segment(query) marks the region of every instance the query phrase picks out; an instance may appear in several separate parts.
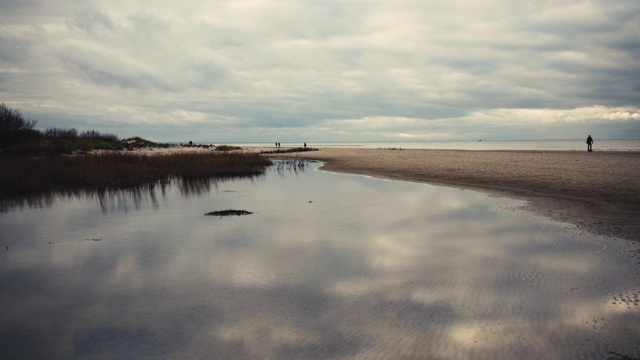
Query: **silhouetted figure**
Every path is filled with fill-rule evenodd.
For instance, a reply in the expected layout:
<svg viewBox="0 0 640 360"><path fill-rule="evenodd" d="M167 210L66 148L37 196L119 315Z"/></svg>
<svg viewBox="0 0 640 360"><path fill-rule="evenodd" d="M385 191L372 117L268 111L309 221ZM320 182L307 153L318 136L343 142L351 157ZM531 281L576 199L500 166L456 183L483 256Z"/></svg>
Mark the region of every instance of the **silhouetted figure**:
<svg viewBox="0 0 640 360"><path fill-rule="evenodd" d="M588 137L586 141L586 143L588 146L588 151L591 152L592 150L593 139L590 134L589 136L588 134Z"/></svg>
<svg viewBox="0 0 640 360"><path fill-rule="evenodd" d="M307 146L306 141L304 144L304 148L308 147Z"/></svg>

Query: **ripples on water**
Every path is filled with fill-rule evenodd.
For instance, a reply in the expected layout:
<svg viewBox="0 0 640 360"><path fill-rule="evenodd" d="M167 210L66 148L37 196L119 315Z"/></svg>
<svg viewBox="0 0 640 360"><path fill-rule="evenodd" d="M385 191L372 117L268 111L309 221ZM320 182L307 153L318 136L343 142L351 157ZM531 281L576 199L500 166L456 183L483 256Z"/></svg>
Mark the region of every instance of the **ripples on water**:
<svg viewBox="0 0 640 360"><path fill-rule="evenodd" d="M558 223L508 210L522 205L519 201L491 198L478 192L312 171L318 164L301 166L281 162L261 177L219 181L180 181L123 192L51 195L46 201L33 199L0 213L3 246L0 255L0 348L6 358L305 358L417 358L539 358L576 359L640 357L639 264L631 255L638 247L626 241L585 235ZM254 214L241 217L208 217L204 213L227 209L247 210Z"/></svg>

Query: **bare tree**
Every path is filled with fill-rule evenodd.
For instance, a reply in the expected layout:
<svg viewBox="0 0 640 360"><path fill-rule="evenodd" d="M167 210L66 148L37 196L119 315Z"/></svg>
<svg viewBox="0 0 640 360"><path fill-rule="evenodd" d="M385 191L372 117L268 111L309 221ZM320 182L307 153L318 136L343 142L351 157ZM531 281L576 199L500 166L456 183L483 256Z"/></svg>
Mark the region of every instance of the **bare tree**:
<svg viewBox="0 0 640 360"><path fill-rule="evenodd" d="M8 107L3 102L0 106L0 148L22 141L30 137L36 137L40 135L38 131L34 129L37 122L36 120L31 120L25 119L21 113Z"/></svg>

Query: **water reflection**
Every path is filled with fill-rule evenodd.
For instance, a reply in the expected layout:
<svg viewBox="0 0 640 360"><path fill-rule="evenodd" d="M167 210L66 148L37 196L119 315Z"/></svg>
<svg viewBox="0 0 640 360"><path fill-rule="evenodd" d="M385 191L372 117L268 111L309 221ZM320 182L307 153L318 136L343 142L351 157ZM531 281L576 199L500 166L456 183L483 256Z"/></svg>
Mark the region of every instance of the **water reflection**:
<svg viewBox="0 0 640 360"><path fill-rule="evenodd" d="M273 169L281 175L292 172L297 174L299 172L304 172L307 167L309 166L310 162L306 161L296 160L282 160L280 161L276 161Z"/></svg>
<svg viewBox="0 0 640 360"><path fill-rule="evenodd" d="M0 215L3 239L10 248L0 253L0 304L5 311L0 319L0 346L9 357L42 358L108 357L125 358L425 358L608 358L611 352L639 357L639 266L628 258L629 242L586 236L547 220L497 209L518 206L518 201L491 199L476 192L286 168L280 163L260 178L217 182L205 191L185 191L176 184L156 189L156 198L132 194L121 201L138 203L136 211L104 211L101 203L90 197L61 199L42 211L7 212ZM202 216L210 210L247 209L253 216L223 218Z"/></svg>
<svg viewBox="0 0 640 360"><path fill-rule="evenodd" d="M19 196L7 196L3 198L0 198L0 213L8 212L14 210L23 210L25 207L30 209L37 208L51 207L56 196L51 192L41 192L43 193L31 194L22 194Z"/></svg>
<svg viewBox="0 0 640 360"><path fill-rule="evenodd" d="M139 210L143 204L148 203L157 211L169 188L176 187L181 194L186 197L194 196L199 197L210 193L212 189L217 189L218 182L226 182L238 179L259 179L264 175L248 175L244 176L234 176L191 178L176 177L167 181L161 181L123 189L65 189L22 194L12 196L0 197L0 213L18 210L45 208L52 207L57 200L71 198L97 200L104 212Z"/></svg>

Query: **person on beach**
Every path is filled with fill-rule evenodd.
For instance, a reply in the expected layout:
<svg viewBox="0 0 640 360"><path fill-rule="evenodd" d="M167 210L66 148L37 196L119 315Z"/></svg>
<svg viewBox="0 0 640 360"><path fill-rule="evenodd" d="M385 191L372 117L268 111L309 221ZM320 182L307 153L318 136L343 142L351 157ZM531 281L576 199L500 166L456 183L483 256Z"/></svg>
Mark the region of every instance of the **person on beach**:
<svg viewBox="0 0 640 360"><path fill-rule="evenodd" d="M588 138L587 138L586 142L588 146L588 151L591 152L592 150L593 139L590 134L589 136L588 134Z"/></svg>

